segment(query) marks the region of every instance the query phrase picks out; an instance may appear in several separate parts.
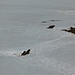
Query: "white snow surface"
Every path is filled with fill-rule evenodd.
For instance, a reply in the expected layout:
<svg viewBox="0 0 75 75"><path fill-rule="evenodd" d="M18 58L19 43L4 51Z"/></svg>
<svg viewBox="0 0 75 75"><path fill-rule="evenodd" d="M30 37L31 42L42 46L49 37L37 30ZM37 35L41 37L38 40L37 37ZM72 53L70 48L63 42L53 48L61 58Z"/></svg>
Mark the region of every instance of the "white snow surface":
<svg viewBox="0 0 75 75"><path fill-rule="evenodd" d="M56 0L30 0L32 1L26 0L0 0L0 75L75 75L75 34L72 34L67 32L61 31L62 29L71 27L72 25L74 28L75 22L75 1L73 0L62 0L64 1ZM24 56L20 56L23 51L26 50L31 49L31 51L29 55ZM51 29L47 29L48 26L54 24L55 24L55 28ZM47 23L42 23L42 21L47 21ZM60 20L58 21L50 21L52 20Z"/></svg>

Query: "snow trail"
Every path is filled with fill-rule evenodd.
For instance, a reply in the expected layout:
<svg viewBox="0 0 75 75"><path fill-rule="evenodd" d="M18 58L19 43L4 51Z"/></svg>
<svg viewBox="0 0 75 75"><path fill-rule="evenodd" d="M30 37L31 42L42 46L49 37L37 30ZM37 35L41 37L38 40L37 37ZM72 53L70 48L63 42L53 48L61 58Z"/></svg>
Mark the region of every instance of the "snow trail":
<svg viewBox="0 0 75 75"><path fill-rule="evenodd" d="M61 47L65 45L71 44L71 43L75 42L74 36L73 38L72 35L68 35L60 38L57 38L57 39L43 42L32 47L30 48L34 51L39 51L47 48L50 47L50 50L54 50Z"/></svg>

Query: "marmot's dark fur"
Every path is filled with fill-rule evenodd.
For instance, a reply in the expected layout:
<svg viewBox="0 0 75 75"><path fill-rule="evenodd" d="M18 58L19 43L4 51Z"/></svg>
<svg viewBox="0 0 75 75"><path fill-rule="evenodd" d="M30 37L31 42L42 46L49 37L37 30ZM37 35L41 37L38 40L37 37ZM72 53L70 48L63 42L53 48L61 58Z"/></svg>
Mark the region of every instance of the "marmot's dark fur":
<svg viewBox="0 0 75 75"><path fill-rule="evenodd" d="M23 56L24 56L30 53L30 49L26 50L28 51L22 51L24 52L20 55Z"/></svg>
<svg viewBox="0 0 75 75"><path fill-rule="evenodd" d="M54 25L50 25L50 26L46 28L48 29L52 29L56 26Z"/></svg>

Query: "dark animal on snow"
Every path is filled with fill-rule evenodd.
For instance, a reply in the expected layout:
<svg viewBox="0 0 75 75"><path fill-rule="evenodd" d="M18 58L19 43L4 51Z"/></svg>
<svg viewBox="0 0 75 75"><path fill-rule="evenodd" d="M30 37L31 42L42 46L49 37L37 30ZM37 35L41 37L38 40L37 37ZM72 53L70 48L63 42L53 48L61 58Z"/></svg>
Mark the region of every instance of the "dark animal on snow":
<svg viewBox="0 0 75 75"><path fill-rule="evenodd" d="M30 49L28 49L26 53L27 54L31 53L30 52Z"/></svg>
<svg viewBox="0 0 75 75"><path fill-rule="evenodd" d="M30 53L30 49L28 49L28 50L23 52L21 55L22 56L24 56Z"/></svg>
<svg viewBox="0 0 75 75"><path fill-rule="evenodd" d="M47 23L47 21L42 21L42 23Z"/></svg>
<svg viewBox="0 0 75 75"><path fill-rule="evenodd" d="M49 20L52 21L61 21L59 20Z"/></svg>
<svg viewBox="0 0 75 75"><path fill-rule="evenodd" d="M70 32L71 33L75 34L75 28L73 27L68 28L70 29L63 29L62 31Z"/></svg>
<svg viewBox="0 0 75 75"><path fill-rule="evenodd" d="M21 55L21 56L26 55L26 51L24 51Z"/></svg>
<svg viewBox="0 0 75 75"><path fill-rule="evenodd" d="M54 25L50 25L50 26L46 28L48 29L52 29L56 26Z"/></svg>

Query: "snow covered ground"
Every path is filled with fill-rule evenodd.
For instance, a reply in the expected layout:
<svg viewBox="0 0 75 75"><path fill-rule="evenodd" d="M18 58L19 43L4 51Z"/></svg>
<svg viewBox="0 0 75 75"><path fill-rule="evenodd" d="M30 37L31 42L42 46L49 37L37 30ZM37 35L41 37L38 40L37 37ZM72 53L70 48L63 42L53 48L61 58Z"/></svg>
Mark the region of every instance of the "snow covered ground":
<svg viewBox="0 0 75 75"><path fill-rule="evenodd" d="M56 0L30 0L32 1L26 0L0 0L0 75L75 75L75 35L67 32L61 31L61 29L66 28L68 28L75 25L75 1L73 0L62 0L64 1ZM21 57L22 56L18 56L25 50L28 50L26 49L31 49L31 51L29 55ZM55 24L55 28L53 29L47 29L48 26L52 24ZM42 23L42 21L47 21L47 23ZM52 20L60 20L58 21L50 21Z"/></svg>

